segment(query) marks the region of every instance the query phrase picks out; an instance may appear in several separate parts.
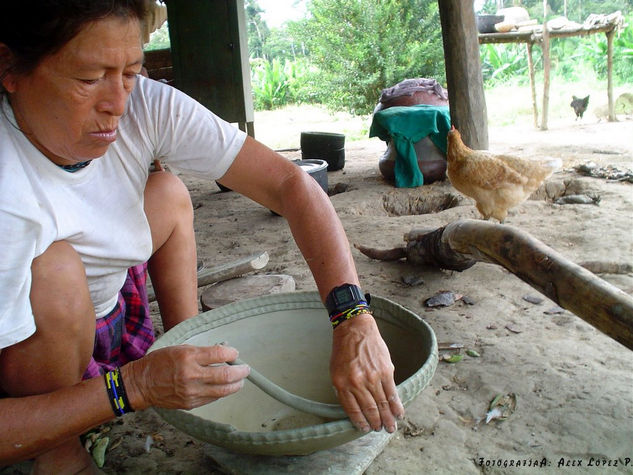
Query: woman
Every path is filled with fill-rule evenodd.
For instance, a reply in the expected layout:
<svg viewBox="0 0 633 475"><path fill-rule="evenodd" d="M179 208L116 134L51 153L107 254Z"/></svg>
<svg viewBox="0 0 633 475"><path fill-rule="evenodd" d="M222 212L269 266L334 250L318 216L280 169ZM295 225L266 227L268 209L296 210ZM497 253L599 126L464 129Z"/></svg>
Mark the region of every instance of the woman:
<svg viewBox="0 0 633 475"><path fill-rule="evenodd" d="M237 350L222 346L205 347L175 346L144 355L153 338L146 302L144 262L148 266L165 329L197 314L196 257L192 208L187 189L177 177L164 171L149 174L150 163L157 157L175 169L213 179L285 216L315 279L321 297L331 311L334 329L331 374L340 402L359 430L395 430L395 420L404 414L393 380L393 365L373 319L358 292L358 279L344 232L326 195L312 178L290 162L223 121L176 89L139 76L143 60L140 34L146 5L143 0L42 1L9 3L0 20L0 78L2 89L0 122L0 389L8 396L0 399L0 465L35 457L35 472L72 473L94 469L77 436L90 428L130 411L150 407L193 408L239 391L250 368L222 364L237 358ZM315 233L315 223L328 233Z"/></svg>

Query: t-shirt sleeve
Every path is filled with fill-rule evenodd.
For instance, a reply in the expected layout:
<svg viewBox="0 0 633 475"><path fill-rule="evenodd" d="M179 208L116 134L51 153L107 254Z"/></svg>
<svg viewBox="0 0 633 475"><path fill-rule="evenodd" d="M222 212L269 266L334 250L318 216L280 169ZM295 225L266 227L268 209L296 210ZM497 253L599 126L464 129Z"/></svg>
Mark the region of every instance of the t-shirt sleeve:
<svg viewBox="0 0 633 475"><path fill-rule="evenodd" d="M154 145L153 158L160 159L176 171L214 180L221 178L226 172L241 149L246 138L246 134L233 125L223 120L201 104L175 88L151 79L139 78L139 82L133 94L131 108L141 123L146 122L140 128L143 133L150 134L149 139Z"/></svg>

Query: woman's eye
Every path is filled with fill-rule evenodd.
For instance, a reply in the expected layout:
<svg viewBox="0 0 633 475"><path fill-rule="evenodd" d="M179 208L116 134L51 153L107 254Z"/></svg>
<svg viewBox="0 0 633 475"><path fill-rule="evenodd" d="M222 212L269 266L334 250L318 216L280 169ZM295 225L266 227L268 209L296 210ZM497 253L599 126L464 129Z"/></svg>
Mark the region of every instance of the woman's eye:
<svg viewBox="0 0 633 475"><path fill-rule="evenodd" d="M95 84L100 80L98 79L80 79L80 80L82 83L90 85Z"/></svg>

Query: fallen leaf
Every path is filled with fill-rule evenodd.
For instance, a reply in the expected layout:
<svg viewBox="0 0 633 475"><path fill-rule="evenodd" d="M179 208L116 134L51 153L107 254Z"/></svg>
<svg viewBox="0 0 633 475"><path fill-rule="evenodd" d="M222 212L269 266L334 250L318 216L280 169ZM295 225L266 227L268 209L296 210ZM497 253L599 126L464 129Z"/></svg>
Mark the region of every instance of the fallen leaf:
<svg viewBox="0 0 633 475"><path fill-rule="evenodd" d="M491 421L496 419L501 420L505 420L515 411L517 403L517 398L515 393L508 393L507 395L499 394L490 402L488 411L486 414L485 423L487 424Z"/></svg>
<svg viewBox="0 0 633 475"><path fill-rule="evenodd" d="M538 296L530 295L526 295L522 297L522 299L528 302L536 305L541 304L544 300L544 299Z"/></svg>
<svg viewBox="0 0 633 475"><path fill-rule="evenodd" d="M447 354L443 356L442 361L444 361L448 363L457 363L463 360L463 355L459 354L456 354L450 355Z"/></svg>
<svg viewBox="0 0 633 475"><path fill-rule="evenodd" d="M437 307L441 306L443 307L453 305L456 301L454 292L449 291L443 291L436 294L428 299L424 302L425 306L430 307Z"/></svg>
<svg viewBox="0 0 633 475"><path fill-rule="evenodd" d="M518 333L522 333L523 330L511 324L508 324L504 327L508 330L513 333L520 334Z"/></svg>
<svg viewBox="0 0 633 475"><path fill-rule="evenodd" d="M109 437L106 436L97 440L94 445L92 452L92 456L98 468L102 468L105 462L105 454L109 441Z"/></svg>
<svg viewBox="0 0 633 475"><path fill-rule="evenodd" d="M422 277L418 275L405 275L401 276L401 281L405 284L409 286L416 286L423 285L424 281Z"/></svg>
<svg viewBox="0 0 633 475"><path fill-rule="evenodd" d="M546 314L549 315L554 315L561 314L565 312L565 309L564 309L559 306L555 306L543 312Z"/></svg>
<svg viewBox="0 0 633 475"><path fill-rule="evenodd" d="M409 420L405 420L404 423L403 434L405 438L418 437L424 434L424 428L417 425Z"/></svg>

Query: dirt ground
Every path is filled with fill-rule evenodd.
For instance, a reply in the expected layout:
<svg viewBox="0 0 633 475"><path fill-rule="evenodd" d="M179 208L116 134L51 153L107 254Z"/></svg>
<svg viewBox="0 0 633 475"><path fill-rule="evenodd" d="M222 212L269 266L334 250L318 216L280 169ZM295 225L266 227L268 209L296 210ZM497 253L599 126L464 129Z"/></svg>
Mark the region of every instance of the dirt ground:
<svg viewBox="0 0 633 475"><path fill-rule="evenodd" d="M415 267L405 262L378 262L353 251L363 288L397 302L424 318L435 331L438 341L462 344L464 359L457 363L440 362L430 385L411 403L395 437L367 469L366 474L487 473L537 472L534 463L547 464L538 473L559 473L562 464L576 465L567 469L570 473L633 473L633 353L550 300L501 267L481 262L462 273ZM505 224L521 228L574 262L587 261L633 264L633 183L582 176L574 167L588 162L633 170L633 121L579 123L568 120L551 123L548 131L534 130L531 125L490 128L490 150L525 156L562 158L564 165L533 198L511 211ZM448 181L411 189L396 189L382 178L377 163L386 146L379 139L370 139L347 143L345 169L327 174L330 188L341 183L348 185L345 192L331 196L351 242L385 249L402 244L403 234L414 228L436 228L461 218L478 218L472 200L461 197L455 207L428 213L421 204L435 202L454 191ZM186 179L194 202L199 255L208 268L260 251L269 252L269 263L260 273L288 274L295 279L297 290L315 290L315 285L283 219L232 192L222 193L215 184ZM170 426L151 410L124 417L99 429L111 439L103 469L107 473L223 473L205 453L204 444ZM482 421L494 396L515 393L517 408L504 420ZM424 301L444 289L467 297L448 307L426 308ZM601 278L633 295L633 273L600 274ZM597 204L554 204L557 197L579 193L601 198ZM27 473L28 463L0 470L0 474ZM285 152L287 158L299 158L299 152ZM475 350L479 357L467 356L465 350ZM417 281L416 285L403 284L403 278Z"/></svg>

